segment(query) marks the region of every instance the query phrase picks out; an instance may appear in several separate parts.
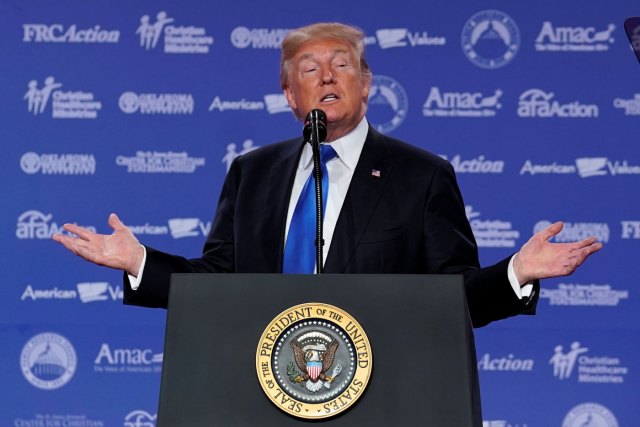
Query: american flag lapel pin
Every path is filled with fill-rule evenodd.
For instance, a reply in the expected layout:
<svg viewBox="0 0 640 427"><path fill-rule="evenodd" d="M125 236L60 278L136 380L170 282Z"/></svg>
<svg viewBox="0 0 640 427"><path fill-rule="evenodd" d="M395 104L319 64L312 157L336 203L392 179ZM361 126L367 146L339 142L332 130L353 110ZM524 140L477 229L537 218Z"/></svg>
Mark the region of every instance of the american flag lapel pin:
<svg viewBox="0 0 640 427"><path fill-rule="evenodd" d="M374 169L372 169L371 172L371 176L379 178L381 177L381 174L380 170Z"/></svg>

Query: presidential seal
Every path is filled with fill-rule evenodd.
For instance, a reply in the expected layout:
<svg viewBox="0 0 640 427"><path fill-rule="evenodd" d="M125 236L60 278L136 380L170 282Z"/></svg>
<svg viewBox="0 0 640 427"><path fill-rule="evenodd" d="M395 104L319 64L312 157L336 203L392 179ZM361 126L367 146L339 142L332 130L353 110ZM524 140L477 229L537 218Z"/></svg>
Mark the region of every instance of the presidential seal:
<svg viewBox="0 0 640 427"><path fill-rule="evenodd" d="M310 419L319 419L333 416L346 410L359 399L368 383L372 369L372 352L367 336L356 320L339 308L321 303L308 303L289 308L274 318L264 331L259 341L256 358L256 368L259 381L265 393L278 408L296 417Z"/></svg>

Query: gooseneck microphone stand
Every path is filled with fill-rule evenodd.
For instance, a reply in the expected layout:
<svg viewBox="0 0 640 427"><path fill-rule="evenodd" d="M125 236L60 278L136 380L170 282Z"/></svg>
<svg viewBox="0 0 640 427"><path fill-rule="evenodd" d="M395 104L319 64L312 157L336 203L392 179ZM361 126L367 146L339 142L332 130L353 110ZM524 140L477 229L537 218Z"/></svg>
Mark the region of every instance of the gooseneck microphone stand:
<svg viewBox="0 0 640 427"><path fill-rule="evenodd" d="M323 234L323 208L322 185L322 176L320 152L319 145L325 140L327 133L325 113L319 109L314 109L309 112L305 120L305 124L303 133L306 141L310 143L312 148L313 164L313 175L315 183L316 216L316 236L314 243L316 247L316 274L322 274L324 269L323 264L323 247L324 243Z"/></svg>

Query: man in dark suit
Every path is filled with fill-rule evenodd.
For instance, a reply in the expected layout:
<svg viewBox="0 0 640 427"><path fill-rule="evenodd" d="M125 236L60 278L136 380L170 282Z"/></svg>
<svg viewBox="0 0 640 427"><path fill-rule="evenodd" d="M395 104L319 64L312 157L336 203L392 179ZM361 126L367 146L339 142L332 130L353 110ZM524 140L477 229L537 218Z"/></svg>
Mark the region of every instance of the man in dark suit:
<svg viewBox="0 0 640 427"><path fill-rule="evenodd" d="M439 157L379 133L368 126L365 115L372 75L364 57L363 33L358 29L340 24L316 24L291 31L282 43L281 84L293 113L302 120L312 109L321 108L327 115L327 142L338 155L326 163L329 178L327 207L325 218L326 259L324 267L326 273L463 274L473 325L477 326L520 313L534 313L538 292L538 279L570 274L591 254L602 247L592 238L569 244L552 244L548 240L562 229L562 223L557 223L538 233L514 255L491 267L479 268L477 249L451 165ZM55 234L54 239L86 260L126 271L125 303L166 308L170 274L178 272L275 273L288 271L286 250L298 201L310 174L310 147L299 138L257 149L236 159L225 181L214 220L201 257L190 260L142 246L113 213L108 220L115 232L108 236L95 234L74 225L66 224L65 229L76 234L79 238Z"/></svg>

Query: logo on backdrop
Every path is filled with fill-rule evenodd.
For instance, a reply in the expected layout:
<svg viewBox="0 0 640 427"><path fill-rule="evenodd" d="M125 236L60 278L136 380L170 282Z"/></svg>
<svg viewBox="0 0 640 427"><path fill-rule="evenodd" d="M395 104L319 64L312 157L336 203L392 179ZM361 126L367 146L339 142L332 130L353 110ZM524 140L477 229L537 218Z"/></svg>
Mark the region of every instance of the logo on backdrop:
<svg viewBox="0 0 640 427"><path fill-rule="evenodd" d="M629 290L615 290L608 284L587 284L565 283L559 283L555 289L552 289L547 286L540 289L540 299L548 299L549 305L562 306L603 306L607 307L618 306L621 300L626 300L629 296Z"/></svg>
<svg viewBox="0 0 640 427"><path fill-rule="evenodd" d="M574 407L568 412L563 421L562 427L583 427L587 426L591 427L618 427L619 425L617 420L613 413L609 409L602 405L597 403L590 402L578 405Z"/></svg>
<svg viewBox="0 0 640 427"><path fill-rule="evenodd" d="M478 246L479 247L508 248L515 247L517 239L520 237L520 231L513 229L511 222L499 220L492 220L477 219L482 213L474 211L472 206L466 204L465 209L467 218L469 221Z"/></svg>
<svg viewBox="0 0 640 427"><path fill-rule="evenodd" d="M192 94L180 94L164 93L160 94L152 93L145 93L139 94L130 91L122 93L119 99L119 107L122 112L129 114L139 113L144 114L192 114L194 110L194 106L195 102Z"/></svg>
<svg viewBox="0 0 640 427"><path fill-rule="evenodd" d="M73 24L65 28L64 24L23 24L23 42L48 43L119 43L120 31L116 30L106 30L97 25L91 28L78 29L77 25Z"/></svg>
<svg viewBox="0 0 640 427"><path fill-rule="evenodd" d="M621 223L621 239L640 239L640 221L623 220Z"/></svg>
<svg viewBox="0 0 640 427"><path fill-rule="evenodd" d="M595 157L593 158L580 158L576 159L576 164L580 177L584 178L596 176L602 176L607 174L605 167L607 164L608 159L604 157Z"/></svg>
<svg viewBox="0 0 640 427"><path fill-rule="evenodd" d="M68 383L75 373L77 365L77 361L75 349L66 338L58 334L51 332L45 332L37 335L31 338L25 345L22 350L20 357L20 366L23 374L29 383L38 388L45 390L53 390L61 387Z"/></svg>
<svg viewBox="0 0 640 427"><path fill-rule="evenodd" d="M429 46L444 46L446 43L446 38L443 36L430 36L427 31L418 32L411 31L407 28L387 28L385 29L380 29L376 31L376 38L380 48L382 49L410 47Z"/></svg>
<svg viewBox="0 0 640 427"><path fill-rule="evenodd" d="M534 359L522 359L516 358L513 354L509 354L505 357L491 357L490 353L486 353L478 360L478 371L507 371L511 372L520 371L532 371L534 366Z"/></svg>
<svg viewBox="0 0 640 427"><path fill-rule="evenodd" d="M556 52L599 52L608 51L610 46L614 41L612 34L616 27L613 23L609 24L606 28L599 31L594 27L568 26L555 26L551 21L545 21L535 41L535 48L537 51Z"/></svg>
<svg viewBox="0 0 640 427"><path fill-rule="evenodd" d="M210 47L214 41L213 37L207 36L206 29L202 27L188 26L180 26L168 25L175 21L174 18L169 17L165 11L159 11L155 18L155 22L153 22L149 15L143 15L140 20L140 24L136 32L140 39L140 46L146 50L150 50L156 48L161 38L163 39L164 49L164 53L201 54L205 54L209 53Z"/></svg>
<svg viewBox="0 0 640 427"><path fill-rule="evenodd" d="M518 116L524 118L597 118L599 115L599 109L597 105L593 104L582 104L577 101L561 104L554 99L555 95L553 92L546 92L540 89L533 88L525 91L520 95L517 112Z"/></svg>
<svg viewBox="0 0 640 427"><path fill-rule="evenodd" d="M505 162L501 160L487 160L484 155L480 155L474 158L468 159L462 159L461 155L457 154L451 158L450 162L456 173L487 174L496 174L503 173L505 164ZM443 159L448 160L448 155L440 155Z"/></svg>
<svg viewBox="0 0 640 427"><path fill-rule="evenodd" d="M367 117L374 128L383 133L391 132L400 126L406 117L408 112L408 98L405 89L394 79L390 77L382 75L374 75L372 80L368 103Z"/></svg>
<svg viewBox="0 0 640 427"><path fill-rule="evenodd" d="M56 233L72 235L55 222L52 222L53 214L45 214L37 210L30 210L23 212L17 219L16 238L23 240L32 239L50 239L53 234ZM81 226L95 233L96 231L96 227L88 225L83 225Z"/></svg>
<svg viewBox="0 0 640 427"><path fill-rule="evenodd" d="M81 303L87 303L105 301L109 300L118 302L122 300L124 296L123 291L119 285L114 288L108 282L83 282L77 284L77 289Z"/></svg>
<svg viewBox="0 0 640 427"><path fill-rule="evenodd" d="M31 426L45 427L54 426L103 427L108 424L102 419L98 419L90 418L83 414L63 414L38 413L30 418L18 418L14 419L13 426L18 426L22 427Z"/></svg>
<svg viewBox="0 0 640 427"><path fill-rule="evenodd" d="M204 222L198 218L173 218L168 221L171 236L175 239L190 237L208 236L211 226L211 222Z"/></svg>
<svg viewBox="0 0 640 427"><path fill-rule="evenodd" d="M264 96L264 101L266 105L267 110L270 114L274 114L288 112L292 112L288 104L286 97L282 94L268 94Z"/></svg>
<svg viewBox="0 0 640 427"><path fill-rule="evenodd" d="M125 416L123 427L155 427L156 424L157 414L152 415L146 411L140 410L134 410Z"/></svg>
<svg viewBox="0 0 640 427"><path fill-rule="evenodd" d="M553 367L553 375L560 380L568 379L571 375L577 359L579 355L588 351L588 349L581 347L578 341L572 343L569 351L565 353L563 351L563 346L559 345L555 347L553 356L549 362Z"/></svg>
<svg viewBox="0 0 640 427"><path fill-rule="evenodd" d="M43 289L35 288L29 283L21 295L21 301L28 300L34 301L39 300L43 300L47 301L54 300L76 300L79 298L82 303L87 303L103 301L111 301L118 302L122 300L123 296L123 292L120 286L113 287L108 282L85 282L76 284L76 289L59 289L57 286L49 289Z"/></svg>
<svg viewBox="0 0 640 427"><path fill-rule="evenodd" d="M217 110L223 112L227 110L238 111L246 111L265 110L265 103L262 101L249 101L244 98L240 100L236 101L223 101L219 96L215 96L209 107L209 111Z"/></svg>
<svg viewBox="0 0 640 427"><path fill-rule="evenodd" d="M94 175L96 167L96 160L93 154L73 154L69 153L65 154L40 154L33 152L25 152L20 160L20 166L23 172L30 175L40 173L44 175Z"/></svg>
<svg viewBox="0 0 640 427"><path fill-rule="evenodd" d="M606 244L609 240L610 234L610 229L608 223L582 222L564 222L564 226L561 232L554 236L549 240L552 242L567 243L579 241L587 238L593 235L599 241ZM549 220L541 220L534 225L533 230L534 234L546 228L552 224Z"/></svg>
<svg viewBox="0 0 640 427"><path fill-rule="evenodd" d="M252 48L253 49L280 49L284 37L291 29L286 29L276 28L272 29L266 28L254 28L250 29L246 27L241 26L235 28L230 35L231 44L238 49Z"/></svg>
<svg viewBox="0 0 640 427"><path fill-rule="evenodd" d="M129 157L121 155L117 156L115 161L118 166L123 166L127 168L127 173L143 173L147 174L158 173L162 174L175 173L191 174L195 172L197 168L205 165L205 157L190 157L186 151L180 152L136 151L136 155Z"/></svg>
<svg viewBox="0 0 640 427"><path fill-rule="evenodd" d="M158 373L162 370L163 353L154 353L153 349L145 348L113 348L107 343L103 343L100 348L94 362L94 372L111 374L122 373Z"/></svg>
<svg viewBox="0 0 640 427"><path fill-rule="evenodd" d="M640 175L640 165L629 164L627 160L618 160L612 161L605 157L576 158L574 165L568 164L560 164L556 162L544 164L535 164L530 160L526 160L520 171L520 175L528 174L532 175L543 174L573 174L577 173L582 178L611 175L611 176L624 175Z"/></svg>
<svg viewBox="0 0 640 427"><path fill-rule="evenodd" d="M48 76L44 81L42 88L38 88L38 84L37 80L31 80L28 84L28 89L23 98L27 103L28 112L34 115L39 115L43 114L51 98L52 100L52 117L56 119L96 119L99 111L102 107L101 102L94 100L94 94L90 92L85 92L76 90L70 91L66 91L58 90L63 86L61 82L56 82L54 76Z"/></svg>
<svg viewBox="0 0 640 427"><path fill-rule="evenodd" d="M640 116L640 93L636 93L633 98L629 99L618 98L614 98L613 105L616 108L625 110L625 115L630 116Z"/></svg>
<svg viewBox="0 0 640 427"><path fill-rule="evenodd" d="M34 301L39 300L69 300L77 298L77 294L75 290L70 290L60 289L57 287L50 289L35 289L29 284L25 289L20 298L23 301L27 299Z"/></svg>
<svg viewBox="0 0 640 427"><path fill-rule="evenodd" d="M155 225L147 223L140 225L127 225L135 235L160 236L170 235L175 239L189 237L207 236L210 228L210 222L206 223L197 218L174 218L168 220L167 225Z"/></svg>
<svg viewBox="0 0 640 427"><path fill-rule="evenodd" d="M490 117L494 117L502 106L499 101L504 92L500 89L496 89L493 94L485 96L479 92L443 92L437 87L431 87L429 94L423 106L423 115L426 117L472 117L477 118Z"/></svg>
<svg viewBox="0 0 640 427"><path fill-rule="evenodd" d="M602 174L600 170L597 171L599 176L608 173L613 176L620 175L640 175L640 164L635 165L631 164L626 160L618 160L612 161L606 158L606 172ZM577 159L576 161L581 177L585 177L584 172L581 166L581 162L586 162L588 166L593 159L586 158L584 159ZM588 168L585 172L589 173L591 172ZM601 158L596 158L598 162Z"/></svg>
<svg viewBox="0 0 640 427"><path fill-rule="evenodd" d="M234 143L227 144L227 153L223 156L222 161L226 166L226 171L228 172L233 162L238 156L243 155L260 147L255 145L252 139L246 139L242 144L241 148ZM240 149L240 151L237 150Z"/></svg>
<svg viewBox="0 0 640 427"><path fill-rule="evenodd" d="M475 14L467 21L462 30L461 39L462 49L469 60L476 66L487 69L494 69L502 67L511 62L518 52L521 43L519 30L514 20L504 12L496 10L484 10Z"/></svg>
<svg viewBox="0 0 640 427"><path fill-rule="evenodd" d="M219 96L215 96L208 108L209 112L216 110L220 112L231 111L249 111L266 110L270 114L282 113L291 111L285 96L282 94L266 94L262 100L249 101L244 98L234 101L222 100Z"/></svg>
<svg viewBox="0 0 640 427"><path fill-rule="evenodd" d="M622 384L629 371L627 367L621 364L620 359L616 357L604 356L591 356L586 354L590 351L588 347L582 347L581 342L575 341L570 345L570 348L565 351L562 345L557 345L554 349L554 353L549 362L553 369L553 376L560 380L566 380L573 377L580 383L597 383ZM577 371L576 375L572 374Z"/></svg>
<svg viewBox="0 0 640 427"><path fill-rule="evenodd" d="M169 233L168 226L164 225L154 225L147 223L141 225L126 225L135 235L147 235L154 236L165 235Z"/></svg>

